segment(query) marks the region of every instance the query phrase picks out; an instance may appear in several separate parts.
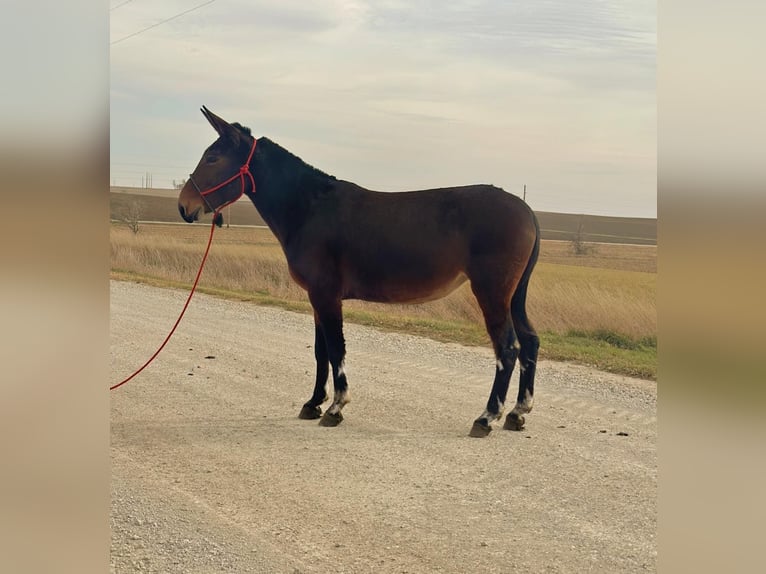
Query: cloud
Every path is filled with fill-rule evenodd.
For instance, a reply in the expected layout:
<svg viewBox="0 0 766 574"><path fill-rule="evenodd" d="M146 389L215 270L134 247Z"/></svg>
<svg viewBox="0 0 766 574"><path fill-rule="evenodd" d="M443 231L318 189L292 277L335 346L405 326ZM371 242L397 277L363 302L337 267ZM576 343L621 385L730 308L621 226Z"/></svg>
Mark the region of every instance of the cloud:
<svg viewBox="0 0 766 574"><path fill-rule="evenodd" d="M397 189L490 179L499 185L541 182L552 201L590 194L598 194L613 211L621 209L619 188L646 198L645 215L654 212L655 94L655 6L637 2L549 1L366 2L346 0L269 2L218 2L112 47L112 121L113 163L131 147L138 158L140 141L152 160L188 158L191 166L212 135L196 111L203 103L226 118L250 125L256 134L269 135L322 169L373 187ZM113 38L189 8L190 2L167 2L160 6L132 3L111 14ZM460 139L469 137L471 153L454 154L455 147L467 147ZM577 208L576 202L561 203L560 211Z"/></svg>

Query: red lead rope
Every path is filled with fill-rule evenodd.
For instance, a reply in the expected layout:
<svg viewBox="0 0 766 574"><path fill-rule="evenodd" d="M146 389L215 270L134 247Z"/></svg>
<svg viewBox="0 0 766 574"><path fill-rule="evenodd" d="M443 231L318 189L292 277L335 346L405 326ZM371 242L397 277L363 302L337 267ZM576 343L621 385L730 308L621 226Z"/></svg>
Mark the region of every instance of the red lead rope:
<svg viewBox="0 0 766 574"><path fill-rule="evenodd" d="M110 387L110 390L114 390L131 380L148 366L162 350L170 339L181 320L190 302L195 291L211 246L215 225L215 217L214 217L210 232L208 243L193 285L189 295L178 318L172 328L170 332L160 346L155 352L141 367L128 377L122 381Z"/></svg>
<svg viewBox="0 0 766 574"><path fill-rule="evenodd" d="M146 368L159 354L171 338L185 313L194 294L207 258L211 246L216 223L218 216L223 208L238 200L245 193L245 175L249 176L252 186L253 194L255 191L255 185L253 177L249 169L249 165L255 150L257 139L254 140L250 153L246 162L235 175L214 187L200 193L204 201L204 196L207 195L240 177L241 179L241 190L238 196L232 200L228 201L217 208L214 213L209 238L201 263L189 295L178 318L167 336L160 346L148 360L138 369L132 374L121 382L109 387L110 391L118 388L131 380Z"/></svg>

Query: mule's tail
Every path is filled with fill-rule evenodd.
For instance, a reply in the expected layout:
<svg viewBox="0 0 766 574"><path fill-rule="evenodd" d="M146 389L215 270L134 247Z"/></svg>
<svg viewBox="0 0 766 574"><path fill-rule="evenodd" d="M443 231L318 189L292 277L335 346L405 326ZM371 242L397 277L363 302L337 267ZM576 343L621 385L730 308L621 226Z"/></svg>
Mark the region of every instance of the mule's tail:
<svg viewBox="0 0 766 574"><path fill-rule="evenodd" d="M511 299L511 313L517 333L523 331L530 334L535 335L535 332L526 314L526 301L528 284L533 270L538 259L540 246L540 230L539 223L534 212L530 209L536 232L536 236L533 249L519 283Z"/></svg>

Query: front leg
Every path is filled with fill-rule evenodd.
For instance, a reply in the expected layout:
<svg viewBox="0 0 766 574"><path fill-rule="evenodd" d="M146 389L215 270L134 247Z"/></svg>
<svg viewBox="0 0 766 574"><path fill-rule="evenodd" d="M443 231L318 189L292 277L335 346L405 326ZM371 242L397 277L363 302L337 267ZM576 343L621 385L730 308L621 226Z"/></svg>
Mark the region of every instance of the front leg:
<svg viewBox="0 0 766 574"><path fill-rule="evenodd" d="M314 347L316 363L316 378L314 390L311 398L303 405L298 418L305 419L317 419L322 415L321 404L328 398L326 388L329 372L329 359L324 334L317 313L314 314L315 324L315 343Z"/></svg>
<svg viewBox="0 0 766 574"><path fill-rule="evenodd" d="M342 304L340 299L330 301L317 297L313 297L309 294L315 309L315 313L319 320L326 345L327 355L332 369L334 389L333 402L320 420L320 426L337 426L343 419L341 411L349 401L348 385L345 370L345 342L343 333Z"/></svg>

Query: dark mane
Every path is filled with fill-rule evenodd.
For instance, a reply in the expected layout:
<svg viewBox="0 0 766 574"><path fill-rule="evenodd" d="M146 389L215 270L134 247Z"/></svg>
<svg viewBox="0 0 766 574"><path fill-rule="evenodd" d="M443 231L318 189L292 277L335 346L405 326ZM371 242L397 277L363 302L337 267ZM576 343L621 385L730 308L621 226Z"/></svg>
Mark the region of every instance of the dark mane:
<svg viewBox="0 0 766 574"><path fill-rule="evenodd" d="M293 237L295 229L300 227L309 216L315 201L327 196L336 184L336 178L316 169L265 136L258 138L252 166L256 190L266 188L279 189L278 193L256 193L250 197L266 222L280 221L285 223L271 228L284 245Z"/></svg>
<svg viewBox="0 0 766 574"><path fill-rule="evenodd" d="M315 175L335 180L336 178L312 166L290 152L275 142L264 136L258 139L258 144L261 148L266 147L270 150L270 161L278 161L284 165L289 164L294 169L298 166L304 167ZM247 136L253 137L250 128L237 122L230 124Z"/></svg>
<svg viewBox="0 0 766 574"><path fill-rule="evenodd" d="M275 142L264 136L258 138L258 146L263 152L268 155L270 166L278 170L292 171L315 177L335 180L335 177L310 165Z"/></svg>
<svg viewBox="0 0 766 574"><path fill-rule="evenodd" d="M243 133L249 136L252 136L251 130L250 128L246 126L242 126L242 125L236 122L231 125L236 128Z"/></svg>

